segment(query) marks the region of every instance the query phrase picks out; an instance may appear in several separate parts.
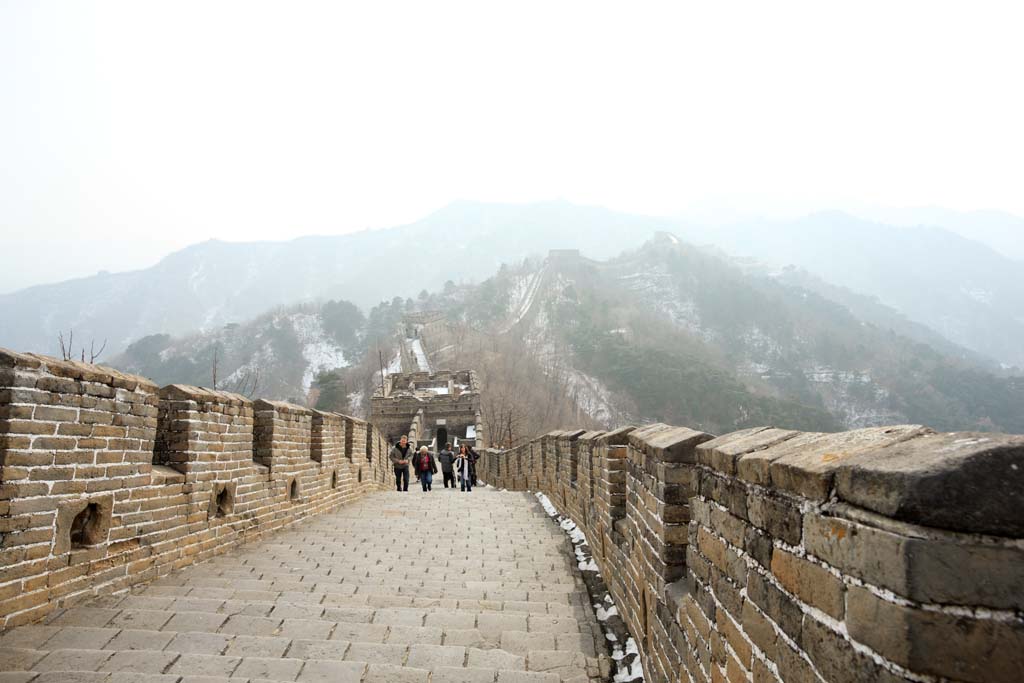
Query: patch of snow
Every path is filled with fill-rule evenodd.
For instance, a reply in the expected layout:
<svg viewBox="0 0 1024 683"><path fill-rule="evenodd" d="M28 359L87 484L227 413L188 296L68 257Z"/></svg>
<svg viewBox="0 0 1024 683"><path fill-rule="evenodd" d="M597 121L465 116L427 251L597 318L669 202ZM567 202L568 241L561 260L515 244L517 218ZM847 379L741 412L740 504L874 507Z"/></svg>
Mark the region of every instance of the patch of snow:
<svg viewBox="0 0 1024 683"><path fill-rule="evenodd" d="M606 623L603 628L607 640L612 643L612 658L616 663L616 672L613 680L625 682L645 680L637 646L633 638L629 637L623 649L614 633L607 629ZM580 571L592 571L599 574L599 569L595 562L583 548L588 545L585 535L569 517L560 515L550 499L542 492L535 492L535 496L547 514L558 522L560 527L568 534L573 544ZM599 622L606 622L612 617L618 615L618 610L610 594L606 593L604 597L604 604L593 604Z"/></svg>
<svg viewBox="0 0 1024 683"><path fill-rule="evenodd" d="M363 416L363 395L361 391L354 391L347 395L350 409L354 416Z"/></svg>
<svg viewBox="0 0 1024 683"><path fill-rule="evenodd" d="M634 639L631 637L627 640L625 652L619 651L620 655L617 659L621 660L630 655L636 655L631 662L627 665L625 670L621 670L616 673L613 679L614 683L625 683L633 681L641 681L645 679L639 657L639 652ZM613 659L616 659L615 653L613 650Z"/></svg>
<svg viewBox="0 0 1024 683"><path fill-rule="evenodd" d="M386 374L400 374L402 371L402 361L401 352L399 351L391 361L387 367Z"/></svg>
<svg viewBox="0 0 1024 683"><path fill-rule="evenodd" d="M529 277L517 280L513 285L510 294L510 309L515 310L509 323L502 329L501 333L507 332L521 322L532 308L541 284L548 269L548 264L546 260L544 265Z"/></svg>
<svg viewBox="0 0 1024 683"><path fill-rule="evenodd" d="M323 328L319 314L313 313L299 313L291 316L291 324L298 340L302 345L302 354L307 363L302 380L303 391L307 393L318 372L339 368L347 367L348 363L341 348L329 338Z"/></svg>
<svg viewBox="0 0 1024 683"><path fill-rule="evenodd" d="M988 305L992 303L992 292L983 288L971 287L961 287L959 291L974 301Z"/></svg>
<svg viewBox="0 0 1024 683"><path fill-rule="evenodd" d="M430 373L431 371L429 362L426 354L424 350L420 339L408 339L407 342L410 346L417 363L419 371Z"/></svg>

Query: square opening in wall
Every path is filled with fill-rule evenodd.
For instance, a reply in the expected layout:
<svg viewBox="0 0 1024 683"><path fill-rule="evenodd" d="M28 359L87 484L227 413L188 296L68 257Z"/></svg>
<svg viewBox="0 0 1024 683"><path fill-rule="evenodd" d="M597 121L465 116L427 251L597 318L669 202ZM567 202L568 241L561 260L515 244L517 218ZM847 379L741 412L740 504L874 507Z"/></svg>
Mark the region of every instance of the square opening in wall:
<svg viewBox="0 0 1024 683"><path fill-rule="evenodd" d="M235 498L235 485L233 481L226 483L214 483L212 494L209 507L209 518L221 518L229 516L233 513Z"/></svg>
<svg viewBox="0 0 1024 683"><path fill-rule="evenodd" d="M54 554L60 554L72 551L94 548L107 542L111 522L113 501L111 496L67 501L59 506L56 522L56 534L54 540Z"/></svg>

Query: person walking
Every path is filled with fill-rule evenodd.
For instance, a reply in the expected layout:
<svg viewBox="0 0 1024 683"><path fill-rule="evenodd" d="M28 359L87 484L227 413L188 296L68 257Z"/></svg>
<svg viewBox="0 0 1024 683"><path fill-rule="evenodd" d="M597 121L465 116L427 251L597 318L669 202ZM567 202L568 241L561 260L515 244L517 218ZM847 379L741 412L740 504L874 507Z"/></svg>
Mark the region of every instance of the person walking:
<svg viewBox="0 0 1024 683"><path fill-rule="evenodd" d="M455 461L455 455L451 449L452 445L449 441L437 456L440 463L443 476L443 482L445 489L449 488L449 481L451 484L451 490L455 490L455 478L453 465Z"/></svg>
<svg viewBox="0 0 1024 683"><path fill-rule="evenodd" d="M478 484L476 464L480 458L480 456L472 447L467 445L467 451L470 457L472 486L477 486Z"/></svg>
<svg viewBox="0 0 1024 683"><path fill-rule="evenodd" d="M460 481L460 490L466 492L471 492L473 481L473 471L474 467L471 454L467 446L464 444L460 446L460 451L456 458L456 469L459 475Z"/></svg>
<svg viewBox="0 0 1024 683"><path fill-rule="evenodd" d="M419 481L424 492L432 490L432 477L437 471L437 467L435 459L426 446L422 446L418 455L416 456L415 465Z"/></svg>
<svg viewBox="0 0 1024 683"><path fill-rule="evenodd" d="M404 491L408 491L409 475L410 446L407 435L402 435L398 444L397 443L392 449L389 456L393 466L396 484L396 490L400 492Z"/></svg>

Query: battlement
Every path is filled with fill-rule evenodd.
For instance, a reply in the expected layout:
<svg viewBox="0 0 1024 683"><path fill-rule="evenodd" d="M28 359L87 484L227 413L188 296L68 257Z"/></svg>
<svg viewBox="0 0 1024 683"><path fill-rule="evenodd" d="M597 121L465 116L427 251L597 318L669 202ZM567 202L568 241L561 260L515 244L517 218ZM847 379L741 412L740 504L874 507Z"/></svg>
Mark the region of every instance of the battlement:
<svg viewBox="0 0 1024 683"><path fill-rule="evenodd" d="M468 370L390 374L384 378L382 387L378 388L371 400L371 419L391 443L406 434L415 442L430 443L440 434L441 445L446 441L465 441L472 445L479 442L482 436L480 388L476 373Z"/></svg>
<svg viewBox="0 0 1024 683"><path fill-rule="evenodd" d="M716 436L684 428L656 424L607 432L556 431L510 451L485 451L479 466L483 480L499 488L541 491L587 535L590 551L643 657L648 681L939 681L1017 681L1024 666L1024 436L965 433L943 434L915 425L865 429L835 434L807 433L762 427Z"/></svg>
<svg viewBox="0 0 1024 683"><path fill-rule="evenodd" d="M57 607L129 587L222 552L245 541L334 508L380 486L386 474L386 443L379 431L363 420L274 401L253 400L234 394L180 384L160 388L148 380L102 367L0 350L0 630L39 619Z"/></svg>

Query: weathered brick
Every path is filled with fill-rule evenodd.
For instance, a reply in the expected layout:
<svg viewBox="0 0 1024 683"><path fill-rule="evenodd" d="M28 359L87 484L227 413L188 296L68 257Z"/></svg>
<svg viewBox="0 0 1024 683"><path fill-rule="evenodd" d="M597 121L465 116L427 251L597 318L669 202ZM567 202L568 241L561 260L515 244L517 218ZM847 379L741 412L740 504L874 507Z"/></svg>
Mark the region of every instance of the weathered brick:
<svg viewBox="0 0 1024 683"><path fill-rule="evenodd" d="M1024 670L1024 625L1017 620L1007 621L974 618L894 604L881 598L864 588L851 587L848 598L847 626L851 637L873 649L892 661L917 673L953 677L962 681L1008 683L1020 680L1020 672Z"/></svg>
<svg viewBox="0 0 1024 683"><path fill-rule="evenodd" d="M842 619L844 612L844 597L845 587L840 579L822 567L777 547L772 556L772 572L784 588L798 597L807 604L816 608L837 619Z"/></svg>

